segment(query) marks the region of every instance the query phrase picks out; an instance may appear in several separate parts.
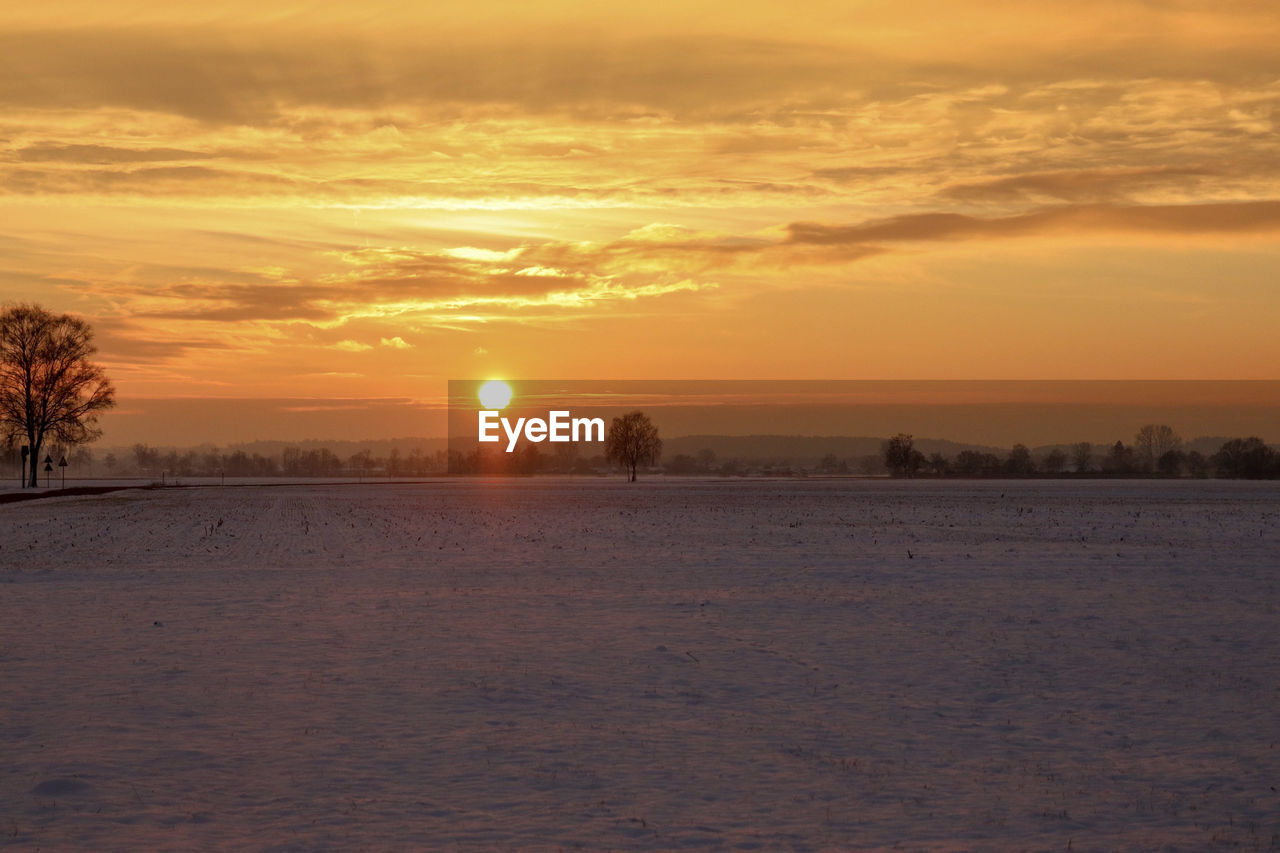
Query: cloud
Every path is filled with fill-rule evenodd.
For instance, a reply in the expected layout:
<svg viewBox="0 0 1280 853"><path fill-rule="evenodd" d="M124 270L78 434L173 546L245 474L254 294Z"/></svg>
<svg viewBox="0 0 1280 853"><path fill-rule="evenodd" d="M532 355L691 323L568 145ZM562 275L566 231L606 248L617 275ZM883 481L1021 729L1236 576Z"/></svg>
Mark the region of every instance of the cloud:
<svg viewBox="0 0 1280 853"><path fill-rule="evenodd" d="M205 320L232 323L261 320L324 320L332 318L332 312L321 304L332 297L332 289L314 285L219 283L198 282L173 284L159 287L135 286L130 289L111 284L108 289L119 295L128 294L138 307L133 314L136 318Z"/></svg>
<svg viewBox="0 0 1280 853"><path fill-rule="evenodd" d="M133 334L123 334L100 322L95 338L102 359L107 362L160 363L181 359L195 350L216 350L227 349L229 345L222 341L203 339L151 337L155 333L135 325Z"/></svg>
<svg viewBox="0 0 1280 853"><path fill-rule="evenodd" d="M684 31L614 26L592 35L535 21L538 32L488 27L434 34L429 49L409 33L361 27L283 31L270 25L236 31L222 23L182 28L137 20L129 26L40 28L0 32L0 48L15 73L0 74L0 135L20 142L0 165L0 193L165 200L186 206L464 210L628 210L733 208L749 210L846 206L897 213L957 203L1012 207L1025 204L1263 198L1277 196L1273 116L1280 114L1280 93L1270 49L1249 22L1262 10L1196 12L1160 4L1088 5L1095 17L1006 10L991 15L1040 38L1019 47L949 7L932 4L926 40L905 44L891 32L834 30ZM1188 22L1222 35L1218 40L1185 37ZM1040 17L1067 25L1076 37L1058 40Z"/></svg>
<svg viewBox="0 0 1280 853"><path fill-rule="evenodd" d="M1050 233L1135 232L1170 234L1248 234L1280 230L1280 201L1258 201L1176 205L1124 206L1103 204L1058 206L1004 217L983 218L954 213L911 214L850 225L831 225L807 222L792 223L787 228L789 244L831 246L884 242L1011 238Z"/></svg>
<svg viewBox="0 0 1280 853"><path fill-rule="evenodd" d="M215 155L209 153L162 147L142 149L93 144L63 144L44 142L17 149L15 153L18 160L32 162L58 162L84 164L113 164L183 160L211 159Z"/></svg>
<svg viewBox="0 0 1280 853"><path fill-rule="evenodd" d="M114 280L73 285L79 293L108 295L126 306L130 316L140 321L194 321L229 324L258 323L301 323L330 328L358 321L391 321L453 327L498 319L520 320L536 310L570 315L600 306L714 288L715 283L697 280L689 271L708 268L707 247L716 245L699 237L700 242L662 244L644 239L607 244L533 243L502 251L482 251L471 248L427 251L398 247L361 247L330 253L341 265L306 281L274 280L247 271L199 269L149 271L151 278L181 271L186 280L121 282ZM400 335L384 332L375 338L383 348L404 349L413 346ZM372 349L373 345L347 339L326 344L350 352ZM656 253L665 253L667 260L656 269Z"/></svg>
<svg viewBox="0 0 1280 853"><path fill-rule="evenodd" d="M1220 174L1209 168L1156 166L1107 169L1084 169L1026 173L972 182L958 183L944 189L940 194L944 198L979 202L1042 201L1048 199L1073 202L1097 202L1126 200L1135 192L1163 188L1186 188L1197 183L1185 179L1211 177Z"/></svg>
<svg viewBox="0 0 1280 853"><path fill-rule="evenodd" d="M1071 15L1039 5L1032 14L1021 4L977 16L956 4L929 4L929 12L916 16L907 40L895 15L877 20L876 10L860 10L856 30L846 18L822 23L823 15L807 13L756 28L723 25L653 27L612 12L601 28L582 28L580 8L568 20L541 13L523 16L514 7L505 27L455 11L445 28L396 8L397 28L299 26L285 22L236 29L216 20L201 26L173 26L144 20L67 27L11 24L0 36L0 52L21 74L0 76L0 103L14 108L65 109L119 108L178 115L204 122L254 125L282 120L297 108L387 112L404 105L428 106L444 117L478 107L621 121L704 118L751 125L775 116L784 134L787 116L819 115L847 102L850 92L885 102L920 84L995 91L993 86L1076 77L1212 79L1230 83L1274 78L1274 12L1223 10L1217 14L1152 3L1092 3ZM547 145L549 157L594 150L588 143ZM751 149L748 140L726 140L727 150Z"/></svg>
<svg viewBox="0 0 1280 853"><path fill-rule="evenodd" d="M464 329L491 322L539 323L594 315L634 303L683 295L735 294L793 278L802 270L839 270L852 263L899 250L900 244L1017 240L1039 236L1070 237L1086 243L1100 234L1154 234L1166 236L1271 234L1280 232L1280 200L1179 205L1065 204L987 217L943 211L899 215L844 224L799 221L755 234L738 235L655 224L636 229L613 241L533 241L503 249L382 247L350 247L328 253L329 269L304 280L276 279L242 271L201 268L150 271L151 280L64 285L84 295L105 294L140 324L186 321L219 324L257 324L260 329L311 328L325 333L316 343L347 352L410 348L403 330ZM166 352L175 352L185 344L175 342ZM184 280L162 280L179 272Z"/></svg>
<svg viewBox="0 0 1280 853"><path fill-rule="evenodd" d="M55 194L110 194L125 193L148 196L200 193L205 195L228 196L267 192L274 194L297 191L300 183L288 177L253 171L214 168L203 166L158 166L132 169L41 169L19 168L0 171L0 189L20 195Z"/></svg>
<svg viewBox="0 0 1280 853"><path fill-rule="evenodd" d="M416 41L293 34L287 41L265 34L258 38L210 30L166 26L0 31L0 52L23 75L0 78L0 103L19 108L93 108L105 106L174 114L217 123L255 123L279 120L292 107L376 110L409 103L456 111L467 105L518 104L522 110L541 113L564 112L604 119L645 118L655 111L677 113L721 112L717 102L737 109L766 97L779 97L802 82L815 88L871 61L852 62L843 51L819 45L791 45L748 38L673 36L641 38L465 38L424 49ZM573 146L550 149L559 157Z"/></svg>
<svg viewBox="0 0 1280 853"><path fill-rule="evenodd" d="M938 363L958 371L1091 369L1023 331L1072 316L1089 300L1158 291L1163 302L1136 326L1075 324L1081 337L1107 335L1113 360L1139 371L1155 337L1191 341L1163 371L1188 369L1210 340L1224 354L1255 344L1242 329L1270 314L1279 183L1274 4L1083 0L1073 3L949 4L807 4L802 13L769 4L686 4L660 15L638 4L507 3L498 17L482 4L309 4L306 9L233 0L212 10L145 2L129 12L76 0L76 15L52 4L17 4L0 28L0 238L5 252L0 291L135 324L103 331L103 354L160 390L208 380L243 381L262 392L382 393L407 380L392 365L431 373L473 353L485 324L503 324L502 358L539 363L623 342L638 355L626 367L797 370L832 364L849 371L912 342L895 369L927 373ZM971 297L973 316L991 318L990 336L955 325L951 300L916 295ZM1204 369L1229 375L1242 358L1206 352ZM354 349L380 368L347 383ZM1004 297L1034 280L1038 301ZM1245 235L1266 235L1236 253L1221 249ZM1213 314L1233 298L1257 309Z"/></svg>

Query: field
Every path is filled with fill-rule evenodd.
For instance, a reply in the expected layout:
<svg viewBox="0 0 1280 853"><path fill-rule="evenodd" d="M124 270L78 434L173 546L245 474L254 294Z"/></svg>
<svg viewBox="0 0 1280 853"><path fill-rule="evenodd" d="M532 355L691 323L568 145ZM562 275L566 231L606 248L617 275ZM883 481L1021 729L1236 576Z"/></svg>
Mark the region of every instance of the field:
<svg viewBox="0 0 1280 853"><path fill-rule="evenodd" d="M26 849L639 849L1172 850L1280 849L1280 484L1243 482L1087 482L685 481L621 480L443 481L415 485L233 486L122 492L0 505L0 844Z"/></svg>

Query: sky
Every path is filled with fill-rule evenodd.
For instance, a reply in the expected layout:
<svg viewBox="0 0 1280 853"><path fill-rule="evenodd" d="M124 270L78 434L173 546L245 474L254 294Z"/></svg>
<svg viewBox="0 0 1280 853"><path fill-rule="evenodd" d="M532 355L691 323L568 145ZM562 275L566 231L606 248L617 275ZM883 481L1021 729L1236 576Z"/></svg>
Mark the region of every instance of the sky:
<svg viewBox="0 0 1280 853"><path fill-rule="evenodd" d="M799 2L575 3L563 2L159 3L9 3L0 19L0 301L32 301L89 318L121 405L104 440L184 443L198 434L189 421L161 416L176 405L208 423L224 399L252 426L253 402L311 412L307 437L363 438L426 433L450 378L713 379L1280 379L1280 136L1280 11L1273 2ZM296 424L262 415L262 438L289 438Z"/></svg>

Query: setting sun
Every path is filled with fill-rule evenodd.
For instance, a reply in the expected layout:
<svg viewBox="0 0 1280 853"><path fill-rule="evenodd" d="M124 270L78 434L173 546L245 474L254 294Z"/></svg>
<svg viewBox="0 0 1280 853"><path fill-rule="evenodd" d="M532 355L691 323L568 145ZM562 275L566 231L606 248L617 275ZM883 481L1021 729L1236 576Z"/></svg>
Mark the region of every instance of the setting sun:
<svg viewBox="0 0 1280 853"><path fill-rule="evenodd" d="M495 379L487 382L479 388L478 395L483 407L488 410L499 410L505 408L509 403L512 397L512 390L504 381Z"/></svg>

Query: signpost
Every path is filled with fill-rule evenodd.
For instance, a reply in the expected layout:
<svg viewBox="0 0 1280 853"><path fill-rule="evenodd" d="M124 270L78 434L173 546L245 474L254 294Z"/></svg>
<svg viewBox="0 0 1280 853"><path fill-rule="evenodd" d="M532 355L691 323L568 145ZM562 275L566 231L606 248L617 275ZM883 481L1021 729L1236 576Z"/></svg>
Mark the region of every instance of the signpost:
<svg viewBox="0 0 1280 853"><path fill-rule="evenodd" d="M44 461L44 470L46 473L46 488L50 488L50 475L53 469L52 466L52 457L47 455Z"/></svg>
<svg viewBox="0 0 1280 853"><path fill-rule="evenodd" d="M64 454L58 463L58 465L61 470L61 488L65 490L65 475L68 462Z"/></svg>
<svg viewBox="0 0 1280 853"><path fill-rule="evenodd" d="M27 466L28 458L30 455L30 447L24 444L21 448L22 478L20 485L23 488L27 487Z"/></svg>

